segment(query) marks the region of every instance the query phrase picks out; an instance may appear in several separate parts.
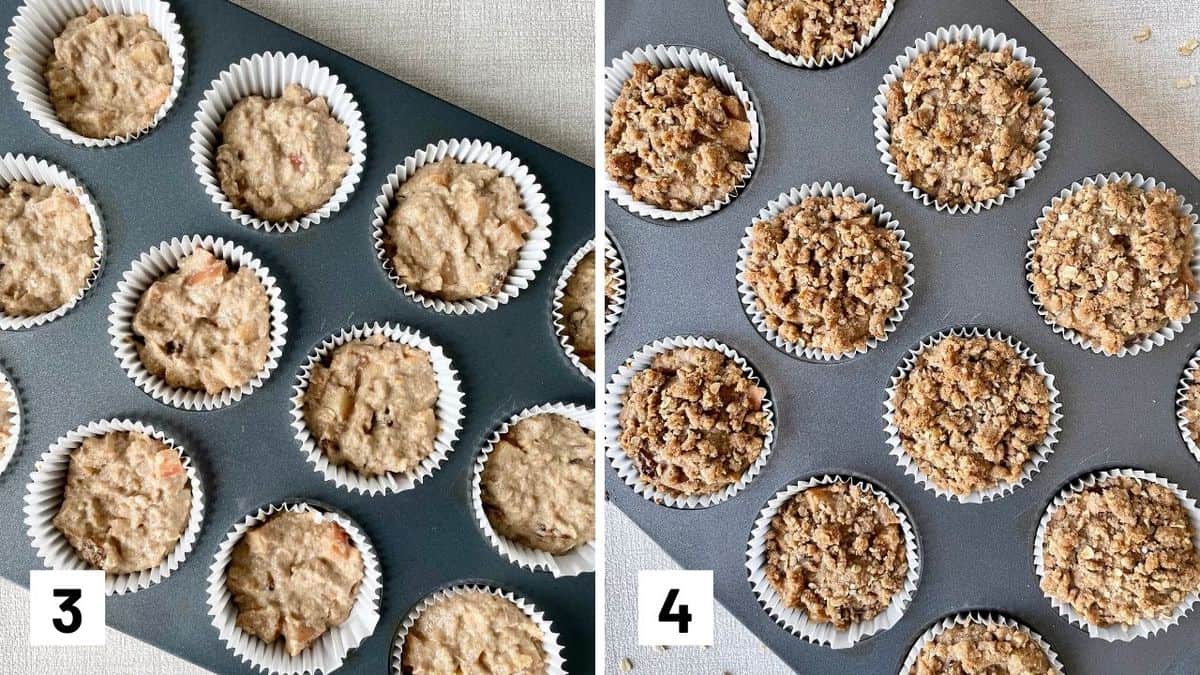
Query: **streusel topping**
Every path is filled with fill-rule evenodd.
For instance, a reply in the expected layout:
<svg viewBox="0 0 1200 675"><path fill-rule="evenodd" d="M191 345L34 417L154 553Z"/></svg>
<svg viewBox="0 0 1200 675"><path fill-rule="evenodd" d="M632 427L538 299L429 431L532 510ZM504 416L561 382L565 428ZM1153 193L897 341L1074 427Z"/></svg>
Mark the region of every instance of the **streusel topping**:
<svg viewBox="0 0 1200 675"><path fill-rule="evenodd" d="M856 42L865 37L882 15L886 4L884 0L749 0L746 9L747 19L763 39L782 52L807 59L839 56L849 50Z"/></svg>
<svg viewBox="0 0 1200 675"><path fill-rule="evenodd" d="M1046 654L1028 630L997 623L972 622L951 626L924 645L911 672L916 675L1056 675Z"/></svg>

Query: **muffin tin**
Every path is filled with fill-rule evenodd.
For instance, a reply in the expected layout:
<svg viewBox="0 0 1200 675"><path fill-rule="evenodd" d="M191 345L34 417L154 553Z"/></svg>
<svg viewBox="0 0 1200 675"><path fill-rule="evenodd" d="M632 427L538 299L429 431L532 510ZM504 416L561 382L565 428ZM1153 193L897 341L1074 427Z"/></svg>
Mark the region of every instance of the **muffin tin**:
<svg viewBox="0 0 1200 675"><path fill-rule="evenodd" d="M160 584L107 600L107 624L218 673L255 673L221 642L206 605L207 578L217 549L234 524L267 505L297 498L325 505L358 523L375 546L381 569L381 617L376 630L351 653L337 673L383 673L390 669L393 638L409 611L431 592L460 583L486 583L518 594L543 611L560 638L568 672L589 672L594 661L594 575L559 577L520 568L495 551L474 520L470 495L472 472L478 453L495 427L521 409L553 400L592 406L592 384L577 371L560 348L549 317L557 274L594 229L591 169L227 2L171 0L187 46L187 74L179 98L156 128L132 142L95 150L67 143L41 129L22 108L6 81L0 94L0 151L33 155L63 167L88 189L104 219L107 245L102 273L88 293L63 317L36 328L0 332L0 365L12 378L21 401L22 431L17 453L0 477L0 529L9 545L0 560L0 575L25 586L30 569L43 569L22 523L26 488L37 459L59 436L96 419L127 418L151 424L186 448L205 487L205 520L187 560ZM366 126L366 160L361 181L340 210L300 233L269 233L238 223L212 203L195 173L188 145L195 113L213 78L244 57L267 51L301 54L328 67L354 93ZM370 230L378 190L397 163L429 143L464 137L490 141L518 156L541 183L553 224L545 260L527 288L505 305L475 316L453 316L426 309L396 289L375 256ZM140 254L163 241L193 235L219 236L245 247L271 270L288 308L288 333L278 366L260 388L220 411L188 411L165 406L141 391L123 372L108 340L109 305L123 273ZM290 402L297 374L314 346L346 328L377 321L412 327L443 348L458 370L465 402L463 426L445 463L412 490L377 496L355 493L328 481L307 462L291 427ZM21 3L10 0L0 12L5 31Z"/></svg>
<svg viewBox="0 0 1200 675"><path fill-rule="evenodd" d="M723 210L689 223L671 226L641 219L608 199L604 222L621 248L628 275L624 316L606 340L605 385L623 360L654 340L674 335L698 335L724 342L744 356L768 384L776 405L775 443L770 459L746 488L725 502L702 510L678 510L646 500L606 466L606 491L610 500L663 546L684 569L714 569L716 599L797 672L896 673L925 630L962 611L1000 612L1032 627L1057 651L1067 672L1101 674L1195 672L1200 620L1190 615L1163 634L1122 644L1098 640L1063 619L1039 590L1033 562L1034 534L1043 512L1064 485L1092 470L1131 465L1163 476L1193 495L1200 494L1200 466L1182 441L1175 419L1175 389L1200 340L1200 331L1188 324L1174 340L1141 355L1110 359L1084 350L1055 334L1041 319L1029 296L1024 267L1027 242L1044 205L1074 181L1103 172L1141 172L1164 181L1193 204L1200 198L1200 181L1142 129L1010 4L994 0L906 0L899 3L877 39L858 56L837 67L807 70L777 62L749 42L730 19L723 1L660 3L608 0L605 62L646 44L690 45L720 57L756 96L764 132L754 178ZM886 172L873 136L872 106L880 84L897 57L929 31L964 23L1007 33L1035 57L1053 93L1056 128L1048 158L1033 180L1004 204L976 214L951 215L923 205L901 189ZM912 247L915 284L910 307L888 341L841 364L802 362L778 349L755 330L742 307L735 277L739 240L760 209L791 188L823 181L850 183L894 214ZM987 504L954 504L923 488L890 457L882 418L885 389L901 359L927 335L960 325L992 328L1018 339L1044 360L1061 394L1062 430L1053 455L1023 488ZM757 514L776 492L796 480L828 474L854 474L886 488L912 518L922 554L921 577L912 603L896 625L842 651L812 644L778 626L756 599L746 572L746 546Z"/></svg>

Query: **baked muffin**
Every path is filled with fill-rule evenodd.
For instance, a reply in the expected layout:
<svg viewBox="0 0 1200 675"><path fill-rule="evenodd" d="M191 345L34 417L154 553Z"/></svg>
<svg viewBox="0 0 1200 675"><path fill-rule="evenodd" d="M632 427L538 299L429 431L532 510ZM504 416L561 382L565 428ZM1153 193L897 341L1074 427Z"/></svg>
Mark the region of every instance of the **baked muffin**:
<svg viewBox="0 0 1200 675"><path fill-rule="evenodd" d="M157 567L175 549L188 524L192 500L191 488L179 452L160 441L140 432L117 431L87 438L70 454L63 500L52 522L83 560L93 567L111 574L133 573Z"/></svg>
<svg viewBox="0 0 1200 675"><path fill-rule="evenodd" d="M45 74L49 99L59 120L74 132L90 138L105 139L135 134L149 127L169 96L174 82L174 72L167 45L160 34L150 26L146 14L106 15L98 7L91 7L86 14L71 19L53 42L53 50L46 63Z"/></svg>
<svg viewBox="0 0 1200 675"><path fill-rule="evenodd" d="M447 156L438 163L424 165L400 185L393 208L385 224L384 245L387 257L400 280L415 292L430 295L449 301L459 301L497 295L518 259L519 252L536 223L524 207L521 195L513 179L484 164L459 162Z"/></svg>
<svg viewBox="0 0 1200 675"><path fill-rule="evenodd" d="M756 221L751 228L744 278L755 294L755 305L767 327L777 332L781 340L802 348L815 349L835 357L849 354L866 347L871 339L883 339L889 319L902 301L905 283L906 259L896 233L880 225L868 206L853 198L809 196L771 219Z"/></svg>
<svg viewBox="0 0 1200 675"><path fill-rule="evenodd" d="M220 142L215 155L217 177L224 194L237 209L271 222L288 222L317 211L333 197L351 164L348 129L332 113L328 101L299 85L286 86L280 98L266 98L255 95L239 100L225 116L220 125Z"/></svg>
<svg viewBox="0 0 1200 675"><path fill-rule="evenodd" d="M893 418L904 451L935 486L959 496L1016 482L1021 476L1036 447L1045 441L1050 421L1050 395L1046 379L1008 343L994 338L947 336L921 353L912 369L896 384L891 400L895 410Z"/></svg>
<svg viewBox="0 0 1200 675"><path fill-rule="evenodd" d="M856 485L835 483L805 489L787 500L772 519L765 541L766 577L786 606L800 610L813 622L830 624L840 630L871 619L884 612L904 586L908 571L908 562L903 533L897 516L882 498Z"/></svg>
<svg viewBox="0 0 1200 675"><path fill-rule="evenodd" d="M944 44L916 57L886 92L886 120L890 128L890 152L901 177L944 205L969 206L1002 196L1019 177L1034 166L1045 111L1027 89L1034 78L1032 68L1015 59L1010 48L997 52L986 51L974 42Z"/></svg>
<svg viewBox="0 0 1200 675"><path fill-rule="evenodd" d="M688 347L668 350L655 356L649 366L634 375L625 394L618 420L620 445L637 467L642 479L658 490L673 495L697 495L714 494L737 482L761 455L771 425L763 405L767 391L749 379L737 363L717 350Z"/></svg>
<svg viewBox="0 0 1200 675"><path fill-rule="evenodd" d="M595 252L591 251L581 258L564 286L561 298L562 325L568 342L581 362L590 370L595 370L596 333L595 326L596 319L594 297L596 278Z"/></svg>
<svg viewBox="0 0 1200 675"><path fill-rule="evenodd" d="M1051 207L1041 224L1033 245L1029 278L1033 293L1051 321L1078 334L1109 356L1151 335L1173 321L1181 321L1191 313L1196 284L1190 268L1195 246L1190 219L1181 212L1178 195L1172 190L1160 187L1145 191L1125 182L1112 182L1102 186L1086 185Z"/></svg>
<svg viewBox="0 0 1200 675"><path fill-rule="evenodd" d="M885 0L749 0L746 6L746 17L757 33L769 44L784 53L806 59L816 60L841 56L867 35L882 15L886 5Z"/></svg>
<svg viewBox="0 0 1200 675"><path fill-rule="evenodd" d="M481 498L488 521L500 536L526 546L555 555L565 554L595 538L594 477L594 434L575 421L557 414L543 413L526 418L511 426L495 445L485 464L481 477Z"/></svg>
<svg viewBox="0 0 1200 675"><path fill-rule="evenodd" d="M52 311L68 303L85 288L95 266L95 234L90 217L78 198L62 188L16 181L0 188L0 308L8 316L33 316Z"/></svg>
<svg viewBox="0 0 1200 675"><path fill-rule="evenodd" d="M423 350L398 343L382 335L373 336L345 343L334 350L326 363L314 363L303 401L304 420L313 439L332 464L348 467L366 476L412 471L433 452L438 428L436 409L439 390L430 355Z"/></svg>
<svg viewBox="0 0 1200 675"><path fill-rule="evenodd" d="M401 670L406 675L444 675L450 673L466 675L544 675L549 667L542 644L544 636L539 626L511 601L487 592L470 590L456 592L438 599L422 611L405 638L401 658Z"/></svg>
<svg viewBox="0 0 1200 675"><path fill-rule="evenodd" d="M1046 653L1027 629L1007 626L1001 623L970 622L954 624L925 644L918 655L909 675L1055 675L1055 671Z"/></svg>
<svg viewBox="0 0 1200 675"><path fill-rule="evenodd" d="M742 181L751 145L751 127L746 110L737 96L727 94L709 77L681 68L661 68L645 63L637 63L612 107L610 124L605 135L606 169L609 177L640 202L672 211L690 211L717 201L732 193Z"/></svg>
<svg viewBox="0 0 1200 675"><path fill-rule="evenodd" d="M233 549L227 571L226 584L237 610L236 626L270 646L282 637L288 655L296 656L347 619L355 603L364 572L363 557L343 528L333 521L311 512L278 511L260 524L246 531Z"/></svg>
<svg viewBox="0 0 1200 675"><path fill-rule="evenodd" d="M1194 541L1194 531L1186 508L1171 490L1155 482L1114 475L1067 497L1046 525L1042 552L1045 570L1039 586L1047 596L1069 606L1086 621L1094 626L1131 625L1147 619L1169 617L1190 594L1200 592L1200 559Z"/></svg>

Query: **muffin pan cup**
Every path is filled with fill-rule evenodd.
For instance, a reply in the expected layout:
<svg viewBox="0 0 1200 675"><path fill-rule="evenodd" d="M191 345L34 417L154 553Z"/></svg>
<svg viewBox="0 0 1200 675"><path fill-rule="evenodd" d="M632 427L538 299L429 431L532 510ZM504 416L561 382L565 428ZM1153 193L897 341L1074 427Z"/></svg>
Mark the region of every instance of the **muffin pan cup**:
<svg viewBox="0 0 1200 675"><path fill-rule="evenodd" d="M896 184L926 206L934 206L937 211L952 214L978 213L982 210L999 206L1016 195L1040 170L1049 152L1055 126L1055 114L1050 90L1039 66L1025 48L1006 35L981 26L960 25L940 28L935 32L928 33L905 51L890 68L878 90L873 109L876 145L888 175L894 178ZM1014 59L1027 65L1033 70L1033 78L1027 88L1035 104L1041 105L1045 113L1033 165L1014 180L1000 196L986 201L967 204L947 204L940 202L902 176L891 152L891 132L886 117L886 93L920 54L931 52L947 44L975 42L987 51L996 52L1011 48Z"/></svg>
<svg viewBox="0 0 1200 675"><path fill-rule="evenodd" d="M416 487L440 467L454 449L461 428L464 411L464 399L458 372L442 348L414 329L386 322L353 326L328 337L312 350L298 373L291 402L291 426L308 463L327 480L353 492L375 495L406 491ZM432 452L420 461L417 467L405 473L388 473L372 476L362 474L349 465L337 465L331 462L313 438L305 420L304 403L313 368L318 362L326 365L337 348L350 342L363 340L380 334L394 342L422 350L430 357L438 387L438 399L434 407L438 428Z"/></svg>
<svg viewBox="0 0 1200 675"><path fill-rule="evenodd" d="M287 336L287 312L281 293L271 272L252 254L241 246L218 237L196 235L186 238L174 238L157 246L142 254L125 273L114 294L110 309L108 333L118 361L130 379L147 394L166 405L186 410L214 410L232 405L261 387L278 365ZM226 262L232 271L245 267L252 270L266 291L270 316L270 345L263 368L246 383L211 394L204 391L171 386L161 377L150 372L140 359L133 333L133 322L139 301L143 294L154 282L177 269L181 260L201 248Z"/></svg>
<svg viewBox="0 0 1200 675"><path fill-rule="evenodd" d="M187 68L183 36L170 3L163 0L27 0L19 9L5 40L7 57L6 68L12 89L25 111L41 127L64 141L90 148L110 147L128 142L148 133L163 120L178 98ZM44 74L46 65L54 50L54 41L62 32L69 20L85 14L94 5L109 15L146 15L150 26L161 36L166 44L173 71L172 87L166 99L148 126L132 134L106 138L92 138L77 133L60 121L49 97L49 89Z"/></svg>
<svg viewBox="0 0 1200 675"><path fill-rule="evenodd" d="M921 560L917 537L908 515L890 495L872 483L852 476L824 475L797 481L778 491L762 509L751 531L746 554L746 566L751 589L763 609L781 626L795 635L815 644L826 646L836 650L846 649L875 634L892 628L904 615L920 582ZM800 609L788 606L767 578L766 541L773 520L783 506L793 497L811 488L833 484L847 484L867 491L881 499L897 517L903 535L908 568L903 588L898 591L885 610L872 619L856 623L845 629L839 629L829 623L813 621Z"/></svg>
<svg viewBox="0 0 1200 675"><path fill-rule="evenodd" d="M634 63L649 63L661 68L682 68L706 76L715 82L728 94L736 95L744 107L751 129L750 147L741 179L731 192L716 200L699 208L687 211L675 211L654 206L637 200L624 188L610 178L603 165L597 168L605 192L617 203L639 217L669 223L695 220L713 214L733 201L749 182L759 158L761 139L761 124L758 109L748 88L721 59L698 49L680 46L648 45L623 54L604 70L604 125L601 133L606 133L612 121L611 112L625 82L632 76Z"/></svg>
<svg viewBox="0 0 1200 675"><path fill-rule="evenodd" d="M905 232L890 212L873 198L856 191L853 187L826 182L805 185L782 194L761 210L753 224L747 227L737 254L736 277L742 304L755 329L778 349L798 358L826 363L840 363L865 353L883 343L898 326L909 306L914 282L912 256ZM754 225L773 219L788 208L798 205L805 199L813 196L826 197L847 197L868 206L878 225L892 233L896 238L905 261L904 283L899 303L889 316L884 328L885 334L881 337L869 336L867 342L853 351L837 354L785 340L778 332L767 325L765 316L757 306L757 293L746 277Z"/></svg>
<svg viewBox="0 0 1200 675"><path fill-rule="evenodd" d="M392 645L391 672L395 675L404 675L403 662L403 648L409 632L425 610L438 601L461 593L472 592L482 592L506 599L514 604L539 627L542 633L542 648L547 660L546 675L565 675L564 659L558 635L550 621L540 609L519 595L487 582L472 582L449 586L436 591L421 600L407 615L398 629Z"/></svg>
<svg viewBox="0 0 1200 675"><path fill-rule="evenodd" d="M935 638L956 625L980 624L991 626L1001 626L1026 631L1045 654L1055 675L1064 675L1064 668L1056 652L1037 632L1015 620L999 613L971 611L973 612L963 612L949 616L930 627L917 641L908 653L900 670L900 675L915 675L914 671L918 657L925 646Z"/></svg>
<svg viewBox="0 0 1200 675"><path fill-rule="evenodd" d="M596 382L596 372L581 361L572 343L564 322L565 318L562 313L562 304L567 283L574 274L579 263L587 254L592 253L596 250L595 241L591 240L581 246L564 267L560 274L554 291L551 314L553 326L565 356L579 372L592 382ZM598 285L603 283L603 275L604 271L601 266L601 262L607 262L607 256L601 261L597 255L595 280ZM594 350L594 359L599 351L598 345ZM605 319L607 324L607 311Z"/></svg>
<svg viewBox="0 0 1200 675"><path fill-rule="evenodd" d="M374 547L362 529L345 515L304 500L286 500L262 507L233 526L217 550L208 575L207 602L208 613L225 646L255 670L274 675L328 674L341 666L347 655L373 633L379 621L382 586L380 566ZM311 645L294 657L288 654L281 639L269 644L236 626L238 608L227 586L227 572L234 548L247 531L267 521L269 517L282 511L316 514L319 518L330 520L342 527L362 557L364 575L358 587L355 603L345 621L327 631Z"/></svg>
<svg viewBox="0 0 1200 675"><path fill-rule="evenodd" d="M265 232L296 232L314 226L340 210L350 198L361 179L366 156L366 138L364 122L353 94L329 69L313 59L292 53L266 52L244 58L230 66L213 80L196 110L190 140L190 150L195 171L205 191L220 210L239 223ZM239 101L253 95L269 98L279 98L287 86L297 84L326 99L333 117L343 124L349 133L348 150L352 160L337 189L327 202L315 211L289 221L269 221L235 206L221 188L216 163L216 152L221 142L220 126L226 115Z"/></svg>
<svg viewBox="0 0 1200 675"><path fill-rule="evenodd" d="M93 251L94 260L92 269L84 284L71 299L59 307L44 313L29 316L9 315L0 310L0 330L26 329L42 325L60 318L65 315L81 301L100 276L105 254L105 233L99 210L86 188L70 174L58 166L36 157L9 153L0 158L0 184L6 187L13 182L20 180L39 185L49 185L60 188L75 196L88 215L92 225L94 242Z"/></svg>
<svg viewBox="0 0 1200 675"><path fill-rule="evenodd" d="M713 339L695 336L676 336L658 340L641 348L627 359L615 372L608 386L605 401L605 426L606 456L623 482L644 498L661 505L681 509L703 509L725 502L747 487L766 465L772 450L776 427L775 408L769 388L751 364L733 348ZM633 377L639 372L648 368L656 356L674 349L694 347L718 351L736 363L753 383L767 390L761 408L766 412L768 428L759 457L743 472L739 480L717 492L695 495L673 494L656 488L642 477L636 464L619 444L620 429L619 416L624 405L624 398Z"/></svg>
<svg viewBox="0 0 1200 675"><path fill-rule="evenodd" d="M869 47L883 29L895 8L895 0L886 0L882 13L865 34L857 40L847 49L837 55L809 58L785 52L767 42L749 20L747 16L748 0L727 0L726 6L730 19L750 43L775 60L800 68L817 69L837 66L850 60Z"/></svg>
<svg viewBox="0 0 1200 675"><path fill-rule="evenodd" d="M1123 477L1156 483L1173 492L1188 514L1192 531L1193 546L1200 550L1200 509L1184 490L1172 482L1151 472L1130 468L1119 468L1090 473L1077 478L1059 492L1046 509L1038 525L1033 546L1033 556L1034 568L1040 585L1045 575L1044 548L1047 528L1053 515L1071 496L1106 480L1117 477ZM1193 609L1200 597L1200 593L1193 591L1183 600L1167 618L1149 618L1129 626L1117 624L1105 627L1094 625L1081 616L1068 604L1045 595L1050 604L1064 618L1087 633L1089 637L1109 642L1126 642L1149 637L1168 630L1177 624Z"/></svg>
<svg viewBox="0 0 1200 675"><path fill-rule="evenodd" d="M1032 283L1033 257L1041 231L1051 211L1066 199L1086 186L1102 187L1110 183L1126 183L1144 191L1169 187L1152 177L1126 173L1101 174L1083 179L1064 189L1044 207L1031 234L1026 255L1025 267L1030 297L1040 317L1053 331L1072 343L1095 354L1107 355L1085 336L1058 324L1041 303L1034 291ZM1137 341L1123 347L1114 356L1118 358L1142 354L1175 338L1191 320L1197 309L1200 298L1200 289L1193 291L1190 297L1190 306L1188 315L1178 321L1171 321L1155 332ZM1192 278L1200 277L1200 215L1180 194L1178 203L1180 211L1190 220L1193 243L1193 253L1189 268Z"/></svg>
<svg viewBox="0 0 1200 675"><path fill-rule="evenodd" d="M492 432L476 459L471 484L471 500L473 513L480 530L494 549L508 561L525 569L550 572L554 577L572 576L596 571L597 548L595 537L564 554L557 555L528 546L504 537L497 532L487 516L482 499L482 476L489 458L496 445L512 426L525 419L543 414L555 414L574 421L587 430L597 433L595 411L579 405L560 403L547 403L522 410L501 424Z"/></svg>
<svg viewBox="0 0 1200 675"><path fill-rule="evenodd" d="M613 331L619 322L625 306L628 283L626 276L624 260L618 247L610 232L606 230L603 236L602 248L605 265L603 272L605 281L610 275L613 279L613 296L608 298L604 318L604 332L606 337ZM602 283L599 277L597 283Z"/></svg>
<svg viewBox="0 0 1200 675"><path fill-rule="evenodd" d="M183 564L195 544L201 530L205 511L205 496L202 481L188 451L153 426L129 419L106 419L85 424L62 436L41 457L31 475L24 501L25 525L35 551L48 569L63 570L89 570L94 568L82 558L52 522L63 502L71 454L88 438L98 437L115 432L135 432L145 434L163 443L179 453L191 490L191 506L187 524L174 549L156 566L137 572L105 575L105 592L110 596L136 592L166 579Z"/></svg>
<svg viewBox="0 0 1200 675"><path fill-rule="evenodd" d="M6 397L9 404L6 410L9 421L9 438L7 442L0 450L0 476L19 450L22 428L21 405L19 394L10 375L0 365L0 394Z"/></svg>

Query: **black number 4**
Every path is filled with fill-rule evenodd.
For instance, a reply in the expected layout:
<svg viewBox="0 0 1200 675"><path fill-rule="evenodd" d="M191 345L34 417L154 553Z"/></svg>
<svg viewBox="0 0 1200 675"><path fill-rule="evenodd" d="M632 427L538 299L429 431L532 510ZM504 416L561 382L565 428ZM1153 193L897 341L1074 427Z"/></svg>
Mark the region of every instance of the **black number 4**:
<svg viewBox="0 0 1200 675"><path fill-rule="evenodd" d="M664 603L659 612L658 616L658 620L665 623L672 622L677 622L679 625L679 633L684 634L689 633L689 624L693 618L692 614L688 610L688 606L684 604L679 604L677 612L672 612L671 608L678 599L679 589L672 588L668 590Z"/></svg>
<svg viewBox="0 0 1200 675"><path fill-rule="evenodd" d="M59 605L59 609L67 613L70 618L66 622L56 617L52 621L54 628L61 633L68 634L76 632L82 626L82 613L76 605L83 593L78 589L53 589L53 596L57 598L65 598Z"/></svg>

